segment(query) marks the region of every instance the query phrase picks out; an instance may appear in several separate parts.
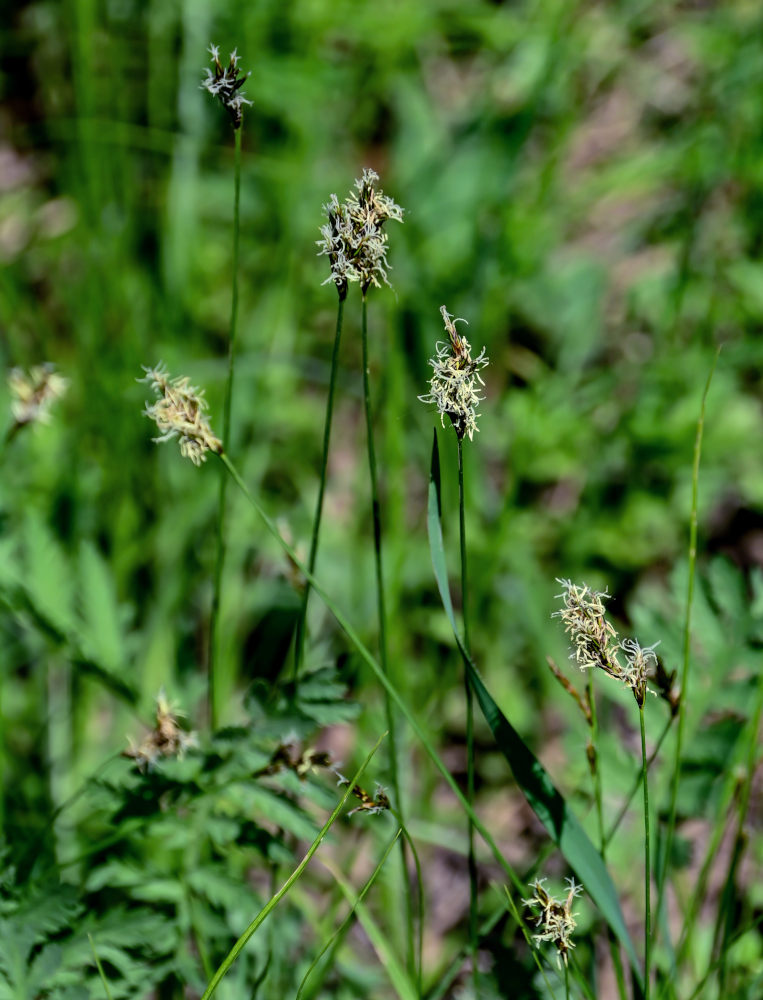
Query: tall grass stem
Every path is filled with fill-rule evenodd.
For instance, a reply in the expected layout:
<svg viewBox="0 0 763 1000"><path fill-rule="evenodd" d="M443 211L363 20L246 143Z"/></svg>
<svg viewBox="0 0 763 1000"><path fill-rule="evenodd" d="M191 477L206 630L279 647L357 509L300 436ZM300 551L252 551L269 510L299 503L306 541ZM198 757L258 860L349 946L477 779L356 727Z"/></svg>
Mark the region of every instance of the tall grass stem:
<svg viewBox="0 0 763 1000"><path fill-rule="evenodd" d="M381 512L370 387L368 339L368 318L367 297L365 292L362 296L361 317L362 366L367 449L371 493L376 591L379 634L379 659L381 668L385 676L389 676L387 633L387 621L383 569ZM395 715L389 692L385 689L385 712L389 738L390 781L396 806L400 816L400 823L404 826L404 813L399 780ZM415 960L414 937L414 915L412 893L408 871L406 842L403 838L400 842L402 871L406 911L407 955L409 971L413 971Z"/></svg>
<svg viewBox="0 0 763 1000"><path fill-rule="evenodd" d="M644 1000L649 1000L650 991L651 945L651 862L650 839L650 822L648 784L648 769L646 749L645 722L644 707L642 703L639 707L640 729L642 757L642 774L644 809L645 843L645 883L644 887L645 903L645 942L644 973Z"/></svg>
<svg viewBox="0 0 763 1000"><path fill-rule="evenodd" d="M606 842L604 829L601 770L599 766L598 743L598 724L595 693L593 678L593 672L589 670L587 676L587 697L590 716L591 770L594 790L601 855L605 858Z"/></svg>
<svg viewBox="0 0 763 1000"><path fill-rule="evenodd" d="M460 546L461 593L464 643L467 652L471 655L468 601L467 549L466 544L463 439L458 435L459 530ZM478 878L475 849L475 834L473 821L468 817L468 868L470 893L469 898L469 937L472 967L472 979L475 995L478 996ZM466 705L467 794L467 801L474 808L475 786L474 739L474 717L473 694L466 671L464 671L464 682Z"/></svg>
<svg viewBox="0 0 763 1000"><path fill-rule="evenodd" d="M321 523L327 476L328 459L338 367L338 363L343 321L345 299L339 296L338 303L335 334L332 354L328 393L325 414L319 488L313 521L308 563L310 574L314 572L317 556L319 535ZM304 651L306 620L310 588L310 581L305 581L304 591L295 634L294 665L294 681L297 686Z"/></svg>
<svg viewBox="0 0 763 1000"><path fill-rule="evenodd" d="M217 644L222 581L226 550L225 530L226 499L228 478L223 470L220 476L216 525L216 552L209 634L208 659L208 698L210 727L215 730L220 720L220 691L219 662ZM233 243L231 287L231 308L229 328L227 377L225 389L223 419L223 447L227 453L230 446L231 418L234 378L238 304L239 247L240 243L240 198L242 125L235 130Z"/></svg>

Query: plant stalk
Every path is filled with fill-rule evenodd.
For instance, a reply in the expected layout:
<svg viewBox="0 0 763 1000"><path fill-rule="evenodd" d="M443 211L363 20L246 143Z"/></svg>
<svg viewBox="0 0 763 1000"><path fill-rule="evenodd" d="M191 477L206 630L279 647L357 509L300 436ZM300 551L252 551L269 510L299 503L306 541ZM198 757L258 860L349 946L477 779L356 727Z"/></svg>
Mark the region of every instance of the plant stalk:
<svg viewBox="0 0 763 1000"><path fill-rule="evenodd" d="M468 816L468 867L470 894L469 899L469 920L468 924L472 969L472 979L475 995L478 996L478 876L475 849L475 831L473 821ZM464 481L463 440L457 435L458 451L459 523L462 613L464 642L467 652L471 655L468 603L467 568L467 555L465 525L465 504ZM467 800L474 809L475 787L474 735L474 721L473 692L465 670L464 675L464 684L466 703L467 792Z"/></svg>
<svg viewBox="0 0 763 1000"><path fill-rule="evenodd" d="M691 634L691 620L696 568L698 524L698 484L706 401L720 352L720 346L716 352L703 392L696 431L692 469L692 491L689 538L687 594L683 635L683 648L680 695L675 753L671 787L669 811L662 862L657 873L657 903L658 913L662 913L666 877L670 862L674 832L676 823L678 788L680 779L681 757L684 736L689 673Z"/></svg>
<svg viewBox="0 0 763 1000"><path fill-rule="evenodd" d="M225 531L226 498L228 478L223 469L220 476L216 525L216 556L213 583L213 592L209 632L208 659L208 697L210 726L214 731L220 722L220 682L217 644L222 580L226 552ZM228 344L228 361L223 414L223 447L226 453L229 449L234 376L238 305L238 277L239 267L241 151L243 124L235 132L233 244L231 290L231 308Z"/></svg>
<svg viewBox="0 0 763 1000"><path fill-rule="evenodd" d="M318 545L327 476L328 457L330 442L340 343L342 331L345 299L340 295L338 304L335 335L332 354L328 394L325 415L319 488L313 522L310 548L307 567L312 575L314 571L317 557ZM304 648L307 610L310 591L310 582L306 579L298 621L296 625L293 676L296 689L304 653Z"/></svg>
<svg viewBox="0 0 763 1000"><path fill-rule="evenodd" d="M649 1000L650 990L651 934L651 870L650 847L650 823L648 785L648 768L646 748L644 706L642 702L639 706L640 729L642 756L642 773L644 804L645 843L645 947L644 970L644 1000Z"/></svg>
<svg viewBox="0 0 763 1000"><path fill-rule="evenodd" d="M377 607L379 630L379 662L384 675L389 676L387 636L387 623L383 574L381 513L370 389L367 316L367 297L364 291L362 298L361 323L362 365L367 447L371 491ZM398 769L396 729L394 711L389 693L385 690L385 714L389 738L390 781L401 825L405 825ZM405 840L401 838L400 845L403 881L406 906L407 954L408 970L412 973L415 967L414 928L414 909L408 869L407 849Z"/></svg>

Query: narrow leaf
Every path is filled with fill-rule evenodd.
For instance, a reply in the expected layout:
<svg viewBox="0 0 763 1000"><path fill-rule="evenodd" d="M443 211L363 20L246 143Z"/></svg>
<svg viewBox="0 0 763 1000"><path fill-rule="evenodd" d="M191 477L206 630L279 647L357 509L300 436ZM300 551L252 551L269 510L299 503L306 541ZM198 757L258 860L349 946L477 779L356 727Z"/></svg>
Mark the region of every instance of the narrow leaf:
<svg viewBox="0 0 763 1000"><path fill-rule="evenodd" d="M325 858L322 863L331 873L361 924L387 974L392 986L400 1000L418 1000L418 993L395 954L394 949L385 935L374 920L365 904L337 868Z"/></svg>

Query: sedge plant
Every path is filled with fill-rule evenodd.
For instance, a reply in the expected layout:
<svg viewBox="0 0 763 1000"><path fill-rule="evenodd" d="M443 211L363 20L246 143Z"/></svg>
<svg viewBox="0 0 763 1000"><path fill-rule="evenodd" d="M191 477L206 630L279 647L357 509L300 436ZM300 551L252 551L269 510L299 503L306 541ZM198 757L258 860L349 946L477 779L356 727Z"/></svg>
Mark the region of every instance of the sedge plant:
<svg viewBox="0 0 763 1000"><path fill-rule="evenodd" d="M656 670L657 658L654 652L655 646L641 647L637 640L627 637L618 642L618 634L606 615L604 602L609 595L605 592L597 592L585 585L576 585L568 580L558 580L564 590L559 596L564 606L553 614L561 620L572 644L571 657L583 671L599 669L622 684L632 692L638 707L641 742L641 782L643 789L644 844L644 999L649 1000L650 988L652 936L651 883L651 832L648 786L648 764L644 710L648 677Z"/></svg>
<svg viewBox="0 0 763 1000"><path fill-rule="evenodd" d="M249 74L240 75L239 58L236 48L230 55L228 65L224 66L220 60L219 47L210 44L209 50L214 69L207 68L201 87L217 98L228 113L234 132L235 153L234 176L233 243L231 269L231 305L227 357L227 371L224 400L222 443L226 449L230 446L232 399L233 395L238 309L238 288L240 225L240 196L243 107L252 103L244 97L242 88ZM222 582L226 551L225 534L227 475L220 473L216 527L216 551L208 643L208 706L210 722L213 729L218 725L220 713L220 683L217 644Z"/></svg>
<svg viewBox="0 0 763 1000"><path fill-rule="evenodd" d="M343 203L333 194L326 208L328 223L322 227L319 253L328 257L331 270L325 283L334 282L340 299L325 428L322 472L308 564L311 574L314 569L325 477L336 362L343 307L349 284L358 283L361 294L361 358L367 454L371 495L375 582L379 638L379 660L385 675L389 673L388 654L388 625L384 581L381 506L369 369L368 326L368 294L370 289L388 282L388 234L384 227L388 221L403 222L403 209L378 187L379 175L366 168ZM394 708L388 695L385 691L385 710L389 739L390 782L398 810L402 812L403 807L399 777L398 746ZM407 923L408 963L412 970L414 962L413 904L408 872L406 840L400 841ZM305 588L295 658L295 678L300 664L309 583Z"/></svg>
<svg viewBox="0 0 763 1000"><path fill-rule="evenodd" d="M435 405L443 423L447 416L456 433L457 443L459 495L459 522L461 594L464 649L471 655L468 603L466 533L465 524L464 461L463 441L466 436L471 441L476 430L477 407L482 397L478 388L485 385L479 372L489 364L484 349L473 358L468 340L457 331L456 324L467 320L452 317L443 304L440 310L449 340L436 343L436 355L429 361L433 369L429 393L418 398L423 402ZM478 883L473 822L468 820L469 918L469 936L474 990L477 995L478 903ZM474 717L473 694L467 673L464 673L464 685L466 708L467 779L467 798L472 808L474 804L475 776L474 753Z"/></svg>

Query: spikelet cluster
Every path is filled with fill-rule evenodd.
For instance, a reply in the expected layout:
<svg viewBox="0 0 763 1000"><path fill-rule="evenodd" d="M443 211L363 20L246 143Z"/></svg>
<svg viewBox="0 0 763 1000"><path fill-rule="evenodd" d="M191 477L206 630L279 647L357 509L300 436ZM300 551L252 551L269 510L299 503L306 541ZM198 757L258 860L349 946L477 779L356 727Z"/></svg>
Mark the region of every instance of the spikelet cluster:
<svg viewBox="0 0 763 1000"><path fill-rule="evenodd" d="M445 416L449 418L460 440L467 436L471 440L477 428L476 424L477 408L483 398L478 387L485 385L479 371L489 364L484 348L474 359L471 355L471 347L467 339L457 332L455 323L468 321L461 318L453 318L443 305L440 310L449 340L436 343L436 355L428 361L433 369L429 393L418 397L422 402L436 405L444 427Z"/></svg>
<svg viewBox="0 0 763 1000"><path fill-rule="evenodd" d="M123 752L123 756L135 760L140 770L151 770L160 758L172 757L182 759L187 749L198 744L194 732L187 732L179 725L178 716L182 714L176 707L170 704L162 688L157 696L156 705L156 718L154 727L136 747L128 738L129 748Z"/></svg>
<svg viewBox="0 0 763 1000"><path fill-rule="evenodd" d="M69 381L55 371L53 364L45 363L31 368L28 373L17 367L12 369L8 376L8 384L12 395L11 410L17 428L32 423L49 423L51 406L66 393Z"/></svg>
<svg viewBox="0 0 763 1000"><path fill-rule="evenodd" d="M203 396L203 392L191 385L187 377L170 377L163 365L152 368L144 368L145 378L137 380L149 384L158 398L154 403L146 403L144 414L155 421L161 434L153 440L159 442L175 439L179 441L181 454L198 466L205 461L207 452L222 454L222 442L213 434L206 415L207 403Z"/></svg>
<svg viewBox="0 0 763 1000"><path fill-rule="evenodd" d="M382 228L388 220L403 222L403 209L376 187L379 177L372 169L364 169L362 177L356 180L354 188L342 204L334 193L324 208L329 221L321 228L321 240L317 241L319 248L318 255L328 255L331 271L324 284L331 282L335 284L341 299L346 297L349 283L358 282L364 295L371 285L380 287L380 280L388 284L387 271L389 266L387 261L388 235Z"/></svg>
<svg viewBox="0 0 763 1000"><path fill-rule="evenodd" d="M561 968L561 960L567 965L569 951L575 947L572 934L576 926L575 914L571 908L576 897L582 893L584 887L575 883L574 878L567 878L568 892L566 898L560 900L550 895L544 886L545 879L537 879L530 884L534 894L528 899L524 899L523 904L534 910L536 932L533 936L537 946L546 941L554 943L557 949L557 962Z"/></svg>
<svg viewBox="0 0 763 1000"><path fill-rule="evenodd" d="M643 705L647 687L647 678L657 663L655 646L641 647L637 640L628 637L619 642L617 632L606 617L604 602L609 596L606 592L596 592L586 585L578 586L568 580L558 579L564 591L557 597L563 601L563 607L551 616L560 618L572 643L572 652L570 658L576 661L581 670L599 668L631 689L639 705Z"/></svg>
<svg viewBox="0 0 763 1000"><path fill-rule="evenodd" d="M241 71L238 65L239 57L236 49L230 54L228 66L224 67L221 63L218 46L211 44L208 50L211 55L211 60L214 65L214 70L206 69L206 77L202 80L201 87L217 98L229 113L234 129L238 129L241 125L243 112L243 105L249 105L253 103L244 97L242 88L249 74L239 75Z"/></svg>
<svg viewBox="0 0 763 1000"><path fill-rule="evenodd" d="M385 788L377 782L375 789L375 794L372 796L359 785L354 783L350 791L360 802L360 804L346 815L351 816L362 812L373 816L390 809L390 802ZM337 778L337 785L349 785L350 781L335 768L334 772Z"/></svg>

